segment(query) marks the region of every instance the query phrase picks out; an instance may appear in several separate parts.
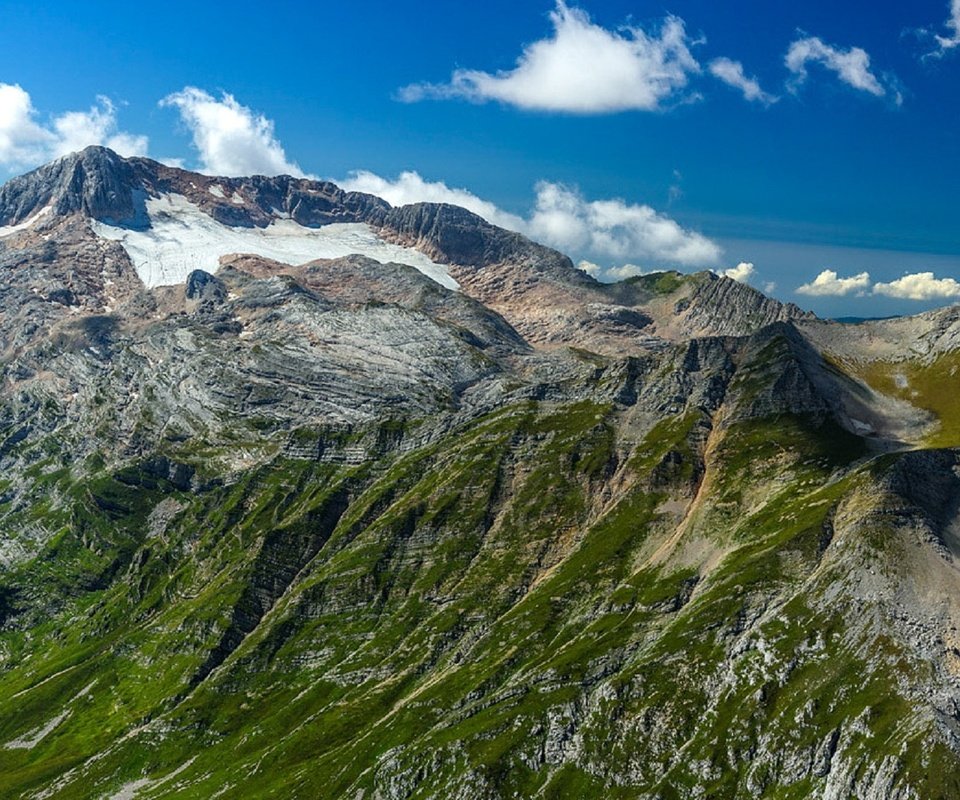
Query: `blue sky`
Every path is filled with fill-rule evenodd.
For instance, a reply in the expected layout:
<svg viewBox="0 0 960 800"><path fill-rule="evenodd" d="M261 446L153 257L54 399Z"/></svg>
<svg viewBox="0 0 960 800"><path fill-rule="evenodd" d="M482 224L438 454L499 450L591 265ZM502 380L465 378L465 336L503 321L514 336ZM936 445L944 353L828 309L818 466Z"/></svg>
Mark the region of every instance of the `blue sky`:
<svg viewBox="0 0 960 800"><path fill-rule="evenodd" d="M299 171L363 188L380 188L391 202L459 198L485 215L561 248L604 278L661 267L735 269L737 277L825 315L881 315L912 312L960 300L960 225L956 224L960 155L960 0L781 4L749 0L554 4L550 1L461 3L363 2L205 4L175 2L138 8L128 3L0 3L4 25L0 50L0 179L21 172L65 150L95 141L209 171Z"/></svg>

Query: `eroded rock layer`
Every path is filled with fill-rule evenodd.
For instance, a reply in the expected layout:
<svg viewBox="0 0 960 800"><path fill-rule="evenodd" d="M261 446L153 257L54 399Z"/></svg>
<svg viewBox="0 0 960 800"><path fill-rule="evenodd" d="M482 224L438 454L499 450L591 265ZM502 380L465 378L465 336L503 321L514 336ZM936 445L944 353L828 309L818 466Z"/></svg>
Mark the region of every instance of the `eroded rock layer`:
<svg viewBox="0 0 960 800"><path fill-rule="evenodd" d="M956 409L958 309L859 327L824 322L712 273L664 273L604 286L575 269L566 257L450 206L392 207L376 198L293 178L210 178L94 148L52 164L0 188L0 795L14 798L700 798L704 797L945 798L960 796L960 417ZM312 230L343 225L368 252L287 262L255 252L222 252L215 268L187 270L176 284L147 287L123 232L150 234L186 224L184 213L210 231ZM389 245L406 263L371 258ZM160 213L154 200L183 197Z"/></svg>

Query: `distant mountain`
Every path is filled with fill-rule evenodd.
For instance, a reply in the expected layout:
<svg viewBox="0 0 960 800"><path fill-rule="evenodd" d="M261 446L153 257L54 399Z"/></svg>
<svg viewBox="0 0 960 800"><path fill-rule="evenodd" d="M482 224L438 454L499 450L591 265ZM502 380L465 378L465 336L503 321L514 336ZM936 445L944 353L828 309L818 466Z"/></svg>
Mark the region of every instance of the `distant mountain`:
<svg viewBox="0 0 960 800"><path fill-rule="evenodd" d="M825 321L714 273L657 273L610 285L597 283L561 254L450 205L391 206L379 198L293 177L213 178L89 147L0 187L0 769L3 797L695 798L704 797L947 798L960 796L960 414L955 399L960 361L960 308L856 325Z"/></svg>

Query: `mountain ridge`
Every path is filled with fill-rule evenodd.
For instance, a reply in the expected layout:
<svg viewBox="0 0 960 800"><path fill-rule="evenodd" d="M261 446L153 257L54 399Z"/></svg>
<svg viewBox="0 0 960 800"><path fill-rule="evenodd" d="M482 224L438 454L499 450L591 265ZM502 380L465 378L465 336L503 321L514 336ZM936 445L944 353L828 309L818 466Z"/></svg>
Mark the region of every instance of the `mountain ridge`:
<svg viewBox="0 0 960 800"><path fill-rule="evenodd" d="M141 158L123 159L105 148L93 147L41 168L0 188L0 221L16 227L31 219L40 231L74 215L110 223L97 225L97 263L104 235L129 249L123 237L152 227L145 202L148 198L179 197L197 211L183 223L181 205L168 207L161 204L156 213L181 227L165 228L160 242L139 242L147 255L170 239L187 235L183 224L195 226L207 218L232 230L268 230L288 220L304 232L330 230L329 225L366 225L384 243L408 248L447 266L429 268L444 271L468 293L496 311L531 341L543 346L571 345L622 353L645 343L718 333L741 335L775 320L808 318L798 307L772 301L750 287L707 273L693 282L678 275L673 288L681 290L673 302L685 303L679 316L669 300L676 292L644 291L638 283L601 284L574 266L568 257L492 225L468 211L444 204L417 204L396 209L370 195L342 192L333 184L289 177L238 179L203 176ZM296 261L308 260L310 250L298 244ZM176 283L185 279L190 267L176 267ZM214 272L218 263L210 254L202 268ZM247 238L236 246L263 247L259 240ZM203 229L200 234L208 239L228 233ZM96 303L110 295L102 285L95 294ZM44 208L56 208L53 216L43 219ZM118 272L118 267L101 267L100 272ZM65 285L74 296L85 293ZM345 254L350 245L338 245ZM407 259L421 269L419 260Z"/></svg>
<svg viewBox="0 0 960 800"><path fill-rule="evenodd" d="M424 797L691 798L705 797L950 798L960 793L960 419L953 400L960 355L958 309L852 327L823 321L713 273L662 273L603 286L562 256L450 206L403 207L290 178L214 179L95 148L0 187L0 773L10 798ZM182 281L150 286L137 271L159 257L178 267ZM114 176L89 182L84 159ZM258 244L263 253L230 250L237 242Z"/></svg>

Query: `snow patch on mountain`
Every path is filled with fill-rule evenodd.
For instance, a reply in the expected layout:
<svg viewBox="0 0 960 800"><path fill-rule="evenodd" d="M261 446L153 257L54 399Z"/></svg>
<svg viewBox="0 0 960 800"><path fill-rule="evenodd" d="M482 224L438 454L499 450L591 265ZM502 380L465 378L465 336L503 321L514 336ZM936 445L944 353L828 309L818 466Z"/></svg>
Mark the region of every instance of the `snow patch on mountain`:
<svg viewBox="0 0 960 800"><path fill-rule="evenodd" d="M25 221L18 224L7 226L0 226L0 238L4 238L31 227L42 217L50 212L50 207L46 206Z"/></svg>
<svg viewBox="0 0 960 800"><path fill-rule="evenodd" d="M192 270L199 269L214 273L222 256L235 253L247 253L294 265L318 259L340 258L352 254L363 255L383 263L393 262L411 266L446 288L456 290L460 287L450 275L446 266L434 262L417 250L388 243L380 239L368 225L336 223L317 228L303 226L290 219L277 219L265 228L231 227L218 222L181 195L169 194L145 200L149 226L127 227L109 222L90 220L93 231L103 238L120 242L128 254L140 278L148 288L183 283Z"/></svg>

